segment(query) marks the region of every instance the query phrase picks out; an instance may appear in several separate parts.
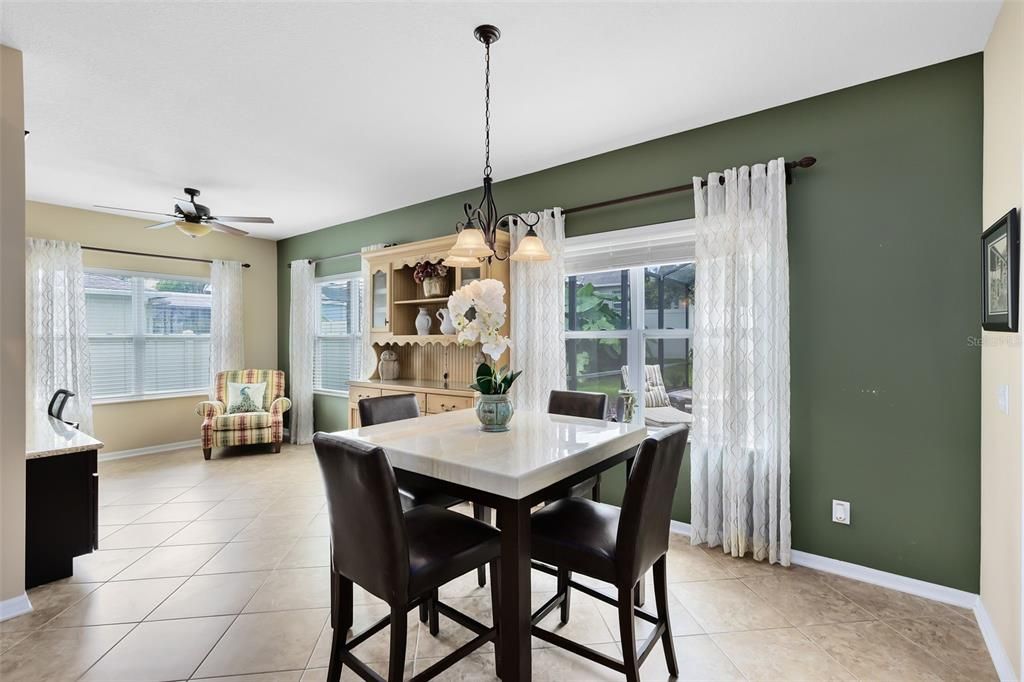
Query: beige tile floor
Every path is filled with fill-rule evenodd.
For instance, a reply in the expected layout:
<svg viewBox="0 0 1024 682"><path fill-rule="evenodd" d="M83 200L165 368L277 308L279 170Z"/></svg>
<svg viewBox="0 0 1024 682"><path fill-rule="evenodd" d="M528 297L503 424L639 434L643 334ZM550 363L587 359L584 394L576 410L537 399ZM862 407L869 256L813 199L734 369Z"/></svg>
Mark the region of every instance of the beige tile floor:
<svg viewBox="0 0 1024 682"><path fill-rule="evenodd" d="M207 463L197 449L101 463L101 551L77 559L74 577L30 591L34 612L0 624L0 681L81 680L93 682L137 682L200 679L239 682L312 682L325 679L330 639L327 523L322 487L311 447L286 447L277 455L255 451L221 454ZM671 615L682 680L907 680L911 679L982 680L997 679L971 612L802 568L785 569L727 557L716 550L690 546L686 538L673 536L669 560ZM617 657L620 653L615 609L598 601L577 593L570 622L561 633ZM616 680L618 675L534 639L533 671L535 680ZM411 675L466 641L470 635L445 619L437 639L411 618L407 670ZM443 599L485 621L490 619L488 592L470 575L441 588ZM491 645L455 666L441 679L494 680ZM357 590L356 630L387 613L384 604ZM387 629L359 648L359 655L383 673L387 650ZM655 649L641 671L645 680L667 679L662 651ZM534 604L540 604L555 589L549 576L534 573ZM554 627L555 613L543 625Z"/></svg>

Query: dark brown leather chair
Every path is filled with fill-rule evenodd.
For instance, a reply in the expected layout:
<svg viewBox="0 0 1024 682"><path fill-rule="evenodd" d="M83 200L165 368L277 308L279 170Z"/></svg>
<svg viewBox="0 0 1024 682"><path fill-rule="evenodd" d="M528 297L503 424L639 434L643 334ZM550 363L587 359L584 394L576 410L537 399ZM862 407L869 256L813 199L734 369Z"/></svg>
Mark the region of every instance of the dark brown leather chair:
<svg viewBox="0 0 1024 682"><path fill-rule="evenodd" d="M606 394L595 392L552 390L549 395L548 413L568 416L606 420L607 398ZM600 501L600 494L601 476L599 474L576 485L566 495L571 496L582 496L589 492L593 500Z"/></svg>
<svg viewBox="0 0 1024 682"><path fill-rule="evenodd" d="M557 567L558 592L532 616L532 635L625 674L629 682L639 681L639 668L660 638L670 675L678 676L667 603L666 561L673 499L687 439L688 429L682 425L664 429L645 439L639 447L626 488L622 508L572 496L550 503L531 517L533 559ZM575 589L618 607L623 658L622 662L543 629L536 625L553 610L560 606L562 623L568 622L571 589ZM653 566L656 616L633 607L632 592L646 572ZM571 580L572 571L616 585L618 600ZM637 653L633 614L655 625L654 630Z"/></svg>
<svg viewBox="0 0 1024 682"><path fill-rule="evenodd" d="M414 394L401 394L362 399L358 404L361 426L367 426L420 417L418 402ZM396 472L403 509L408 510L414 507L427 504L447 508L463 503L466 500L433 490L430 486L412 480L402 470ZM473 503L474 518L490 524L490 510L484 506ZM481 566L478 570L478 584L481 588L486 585L486 569ZM421 610L421 620L426 623L426 613Z"/></svg>
<svg viewBox="0 0 1024 682"><path fill-rule="evenodd" d="M495 528L467 516L431 505L421 505L403 512L395 474L383 450L365 443L319 432L312 439L326 488L331 535L331 620L333 635L327 681L339 682L343 665L349 665L363 679L382 679L353 654L353 649L390 624L389 682L401 681L405 667L408 611L427 599L433 599L439 611L475 633L477 637L412 678L416 681L430 679L487 642L497 640L497 626L487 626L436 600L439 586L481 565L491 563L493 577L497 577L501 535ZM388 603L391 614L346 641L353 619L353 583ZM497 624L496 579L492 581L492 610Z"/></svg>

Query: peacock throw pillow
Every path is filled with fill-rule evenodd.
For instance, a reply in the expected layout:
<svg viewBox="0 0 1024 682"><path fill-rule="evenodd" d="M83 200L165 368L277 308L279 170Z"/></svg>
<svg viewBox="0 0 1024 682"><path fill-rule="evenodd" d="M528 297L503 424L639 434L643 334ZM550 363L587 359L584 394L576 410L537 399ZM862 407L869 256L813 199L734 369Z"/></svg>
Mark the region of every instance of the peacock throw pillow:
<svg viewBox="0 0 1024 682"><path fill-rule="evenodd" d="M245 384L228 382L228 405L227 410L228 414L238 413L259 412L263 411L264 394L267 386L266 382Z"/></svg>

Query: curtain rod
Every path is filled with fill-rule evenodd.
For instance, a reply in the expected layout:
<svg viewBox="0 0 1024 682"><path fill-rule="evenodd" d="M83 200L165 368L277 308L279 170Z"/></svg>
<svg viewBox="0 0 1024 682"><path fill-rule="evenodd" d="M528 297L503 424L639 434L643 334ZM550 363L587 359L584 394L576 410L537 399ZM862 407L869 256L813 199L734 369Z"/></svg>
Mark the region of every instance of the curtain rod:
<svg viewBox="0 0 1024 682"><path fill-rule="evenodd" d="M690 191L694 189L693 183L682 185L599 202L565 209L561 212L565 215L641 200L679 192ZM788 185L791 181L791 171L795 168L808 168L816 164L816 157L806 156L799 160L785 163L786 180ZM719 180L724 185L724 177Z"/></svg>
<svg viewBox="0 0 1024 682"><path fill-rule="evenodd" d="M308 263L312 264L325 262L327 261L363 255L361 250L356 252L352 252L314 259L306 259ZM290 270L291 266L291 261L286 265ZM389 244L390 246L394 244Z"/></svg>
<svg viewBox="0 0 1024 682"><path fill-rule="evenodd" d="M212 260L206 259L159 254L115 249L87 246L80 247L84 250L147 257L161 258L166 259L183 261L198 262L212 264ZM248 263L241 263L242 268L249 268L252 266Z"/></svg>

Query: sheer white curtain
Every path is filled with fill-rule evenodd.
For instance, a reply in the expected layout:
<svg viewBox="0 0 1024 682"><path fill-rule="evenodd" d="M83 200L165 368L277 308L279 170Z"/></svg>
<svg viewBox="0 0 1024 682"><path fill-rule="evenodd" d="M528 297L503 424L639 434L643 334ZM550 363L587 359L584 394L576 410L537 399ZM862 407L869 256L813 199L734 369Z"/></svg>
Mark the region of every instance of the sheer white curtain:
<svg viewBox="0 0 1024 682"><path fill-rule="evenodd" d="M27 239L26 246L26 386L28 409L44 415L53 393L62 387L76 394L63 417L69 421L77 421L84 432L93 433L90 358L81 248L78 243L33 239Z"/></svg>
<svg viewBox="0 0 1024 682"><path fill-rule="evenodd" d="M237 261L214 260L211 266L211 313L210 336L210 370L211 374L210 391L213 397L216 374L222 371L244 369L243 272L242 264Z"/></svg>
<svg viewBox="0 0 1024 682"><path fill-rule="evenodd" d="M564 218L560 208L542 210L540 222L534 228L552 258L548 261L534 262L511 262L510 285L511 314L510 335L512 343L511 352L511 364L514 369L523 371L512 390L516 408L526 410L546 410L549 390L564 389L566 384L564 288L565 284L565 247ZM521 221L510 227L511 247L513 253L528 229Z"/></svg>
<svg viewBox="0 0 1024 682"><path fill-rule="evenodd" d="M724 547L725 552L738 557L750 551L755 559L789 566L791 553L789 492L790 445L789 283L784 159L724 171L725 185L720 185L718 172L709 175L707 184L695 177L696 259L693 402L694 423L691 446L691 504L692 542Z"/></svg>
<svg viewBox="0 0 1024 682"><path fill-rule="evenodd" d="M290 413L290 442L304 444L312 443L313 427L313 377L316 327L316 306L315 263L310 263L308 259L291 261L290 279L291 289L289 326L289 371L288 380L292 405Z"/></svg>

